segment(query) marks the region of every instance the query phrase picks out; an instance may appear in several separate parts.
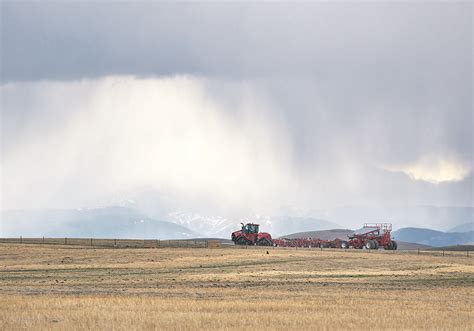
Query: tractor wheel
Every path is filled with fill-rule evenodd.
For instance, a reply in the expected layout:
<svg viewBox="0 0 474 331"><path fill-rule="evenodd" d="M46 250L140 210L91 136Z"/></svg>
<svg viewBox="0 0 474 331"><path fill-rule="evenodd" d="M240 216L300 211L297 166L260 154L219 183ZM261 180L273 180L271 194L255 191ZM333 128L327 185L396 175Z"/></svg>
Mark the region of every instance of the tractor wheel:
<svg viewBox="0 0 474 331"><path fill-rule="evenodd" d="M268 238L261 238L261 239L257 241L257 245L260 246L272 246L273 244L273 242L272 241L267 239Z"/></svg>
<svg viewBox="0 0 474 331"><path fill-rule="evenodd" d="M391 242L392 250L397 250L397 242L392 240Z"/></svg>
<svg viewBox="0 0 474 331"><path fill-rule="evenodd" d="M342 241L341 244L341 248L344 249L345 249L349 248L349 245L347 241Z"/></svg>
<svg viewBox="0 0 474 331"><path fill-rule="evenodd" d="M234 242L238 245L248 245L248 242L246 238L242 236L243 237L238 237L236 241Z"/></svg>

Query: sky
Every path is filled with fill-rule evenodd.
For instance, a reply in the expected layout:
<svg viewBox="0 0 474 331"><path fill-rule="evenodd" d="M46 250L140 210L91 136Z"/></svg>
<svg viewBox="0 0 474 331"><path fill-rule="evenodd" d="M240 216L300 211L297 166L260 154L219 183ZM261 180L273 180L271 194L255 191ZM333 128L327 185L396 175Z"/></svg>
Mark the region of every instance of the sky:
<svg viewBox="0 0 474 331"><path fill-rule="evenodd" d="M15 2L1 1L1 209L72 208L101 206L152 195L163 208L232 215L269 214L304 212L340 206L474 206L473 191L473 3L388 2L284 3L218 3Z"/></svg>

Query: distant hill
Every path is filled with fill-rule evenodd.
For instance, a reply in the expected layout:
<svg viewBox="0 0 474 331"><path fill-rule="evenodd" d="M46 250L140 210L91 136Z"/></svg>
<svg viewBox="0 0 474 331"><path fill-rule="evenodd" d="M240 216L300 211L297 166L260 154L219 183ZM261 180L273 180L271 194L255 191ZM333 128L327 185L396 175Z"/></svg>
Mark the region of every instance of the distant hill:
<svg viewBox="0 0 474 331"><path fill-rule="evenodd" d="M462 224L461 224L454 227L449 230L448 232L467 232L474 231L474 222L470 222Z"/></svg>
<svg viewBox="0 0 474 331"><path fill-rule="evenodd" d="M403 228L393 232L394 239L398 241L403 241L410 242L438 247L441 246L446 246L464 244L470 244L474 243L474 231L458 233L460 232L447 232L437 231L429 229L419 228Z"/></svg>
<svg viewBox="0 0 474 331"><path fill-rule="evenodd" d="M419 249L422 250L431 249L432 247L432 246L414 243L401 241L396 240L397 242L397 249L400 250L415 250Z"/></svg>
<svg viewBox="0 0 474 331"><path fill-rule="evenodd" d="M342 239L347 239L347 236L353 233L353 230L345 229L330 229L332 230L314 231L299 232L281 236L281 238L293 239L296 238L317 238L325 240L333 240L337 238Z"/></svg>
<svg viewBox="0 0 474 331"><path fill-rule="evenodd" d="M334 208L312 211L311 215L317 218L322 218L329 221L341 224L345 227L352 227L352 224L361 224L365 222L392 222L394 226L398 228L405 227L432 228L439 227L442 231L447 231L452 227L459 224L473 223L474 207L448 207L426 206L386 206L380 205L378 206L341 206ZM466 232L464 230L457 232Z"/></svg>
<svg viewBox="0 0 474 331"><path fill-rule="evenodd" d="M27 237L75 237L100 238L175 239L184 239L201 236L199 234L184 227L170 222L158 221L150 218L132 209L123 207L108 207L92 209L63 209L2 211L1 216L2 231L1 236L10 237L16 237L20 236Z"/></svg>

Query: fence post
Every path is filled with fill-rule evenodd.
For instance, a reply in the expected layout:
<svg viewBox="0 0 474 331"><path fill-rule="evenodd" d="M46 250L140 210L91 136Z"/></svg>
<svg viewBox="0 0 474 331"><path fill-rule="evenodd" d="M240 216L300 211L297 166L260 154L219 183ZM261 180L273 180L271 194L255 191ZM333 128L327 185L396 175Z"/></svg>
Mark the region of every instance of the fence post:
<svg viewBox="0 0 474 331"><path fill-rule="evenodd" d="M22 243L22 236L20 236L20 243Z"/></svg>
<svg viewBox="0 0 474 331"><path fill-rule="evenodd" d="M90 246L94 245L93 244L93 240L94 239L90 238Z"/></svg>
<svg viewBox="0 0 474 331"><path fill-rule="evenodd" d="M43 235L42 242L44 245L45 240L44 236Z"/></svg>
<svg viewBox="0 0 474 331"><path fill-rule="evenodd" d="M418 256L420 253L420 248L418 248Z"/></svg>
<svg viewBox="0 0 474 331"><path fill-rule="evenodd" d="M114 239L114 245L116 248L117 244L117 239Z"/></svg>
<svg viewBox="0 0 474 331"><path fill-rule="evenodd" d="M65 237L65 245L67 245L67 237Z"/></svg>

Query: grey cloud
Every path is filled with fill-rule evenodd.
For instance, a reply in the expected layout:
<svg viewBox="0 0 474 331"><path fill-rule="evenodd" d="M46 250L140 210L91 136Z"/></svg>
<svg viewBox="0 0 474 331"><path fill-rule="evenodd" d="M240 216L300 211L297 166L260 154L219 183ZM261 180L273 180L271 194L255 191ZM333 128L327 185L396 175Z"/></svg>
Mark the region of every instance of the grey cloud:
<svg viewBox="0 0 474 331"><path fill-rule="evenodd" d="M472 167L473 146L472 79L472 4L467 2L451 3L305 3L296 4L252 3L231 4L169 3L23 3L1 2L2 80L5 87L19 82L35 82L45 80L74 82L114 75L131 75L139 77L167 77L183 74L205 79L206 94L221 105L221 111L238 113L249 94L264 102L275 120L281 121L282 134L288 141L292 169L306 184L306 199L320 204L413 203L441 205L473 205L472 172L462 181L436 185L410 179L406 174L427 156L435 162L447 160ZM36 89L20 88L14 92L3 93L2 157L6 158L17 142L40 129L61 127L73 113L60 105L47 106L50 101L33 94Z"/></svg>
<svg viewBox="0 0 474 331"><path fill-rule="evenodd" d="M394 80L415 87L440 75L455 81L470 63L472 33L470 27L472 14L468 3L450 4L423 3L419 4L343 4L313 3L297 4L239 4L101 3L16 3L2 2L3 80L74 79L112 74L145 74L166 75L178 73L248 77L289 75L315 77L324 82L335 75L348 81L348 87L352 85L352 75L364 75L365 79L384 84Z"/></svg>

